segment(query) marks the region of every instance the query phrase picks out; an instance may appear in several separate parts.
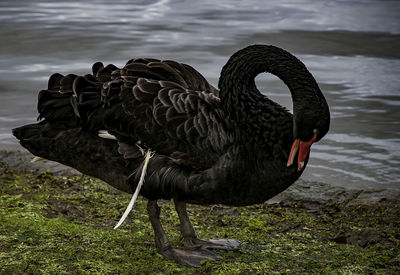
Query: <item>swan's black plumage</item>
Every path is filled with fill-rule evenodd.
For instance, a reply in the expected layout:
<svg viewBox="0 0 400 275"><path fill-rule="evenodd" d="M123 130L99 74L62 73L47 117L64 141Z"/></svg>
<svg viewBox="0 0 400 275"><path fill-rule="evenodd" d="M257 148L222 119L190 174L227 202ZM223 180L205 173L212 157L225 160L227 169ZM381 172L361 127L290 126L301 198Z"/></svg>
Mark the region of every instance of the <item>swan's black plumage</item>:
<svg viewBox="0 0 400 275"><path fill-rule="evenodd" d="M93 65L91 74L83 76L53 74L49 80L48 89L39 92L38 109L40 122L14 129L14 134L23 146L36 155L71 166L87 174L104 180L113 186L126 192L133 192L138 182L143 161L138 145L152 150L156 153L150 161L141 194L150 200L165 199L202 204L248 205L262 202L284 190L303 173L294 165L287 167L287 161L293 140L309 141L315 133L317 141L329 130L329 111L328 106L315 80L304 64L288 52L274 46L254 45L243 49L234 54L223 68L217 89L208 83L201 74L191 67L174 61L143 58L131 59L121 70L113 65L104 66L99 62ZM283 107L264 96L257 89L253 78L261 72L269 72L278 76L289 88L292 95L294 112L293 116ZM96 132L104 129L116 136L117 141L101 139Z"/></svg>

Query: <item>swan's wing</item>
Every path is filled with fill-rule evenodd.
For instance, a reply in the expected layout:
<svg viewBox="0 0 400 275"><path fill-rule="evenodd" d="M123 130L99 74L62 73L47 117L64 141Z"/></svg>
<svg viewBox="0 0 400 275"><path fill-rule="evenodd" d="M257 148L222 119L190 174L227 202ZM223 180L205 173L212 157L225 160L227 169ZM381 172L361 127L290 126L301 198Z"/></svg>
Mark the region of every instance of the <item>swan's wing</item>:
<svg viewBox="0 0 400 275"><path fill-rule="evenodd" d="M114 81L107 84L103 93L106 103L115 111L109 112L106 116L105 122L109 129L123 136L125 142L131 137L130 142L139 141L145 146L150 148L160 154L166 155L195 168L206 168L212 165L232 138L229 129L229 122L224 117L220 108L220 100L218 96L218 91L207 82L204 77L190 66L172 61L164 61L144 59L131 60L123 69L118 72L119 76ZM124 114L119 113L115 108L119 103L115 96L118 92Z"/></svg>
<svg viewBox="0 0 400 275"><path fill-rule="evenodd" d="M136 158L137 148L136 143L140 141L142 147L148 147L156 152L188 165L196 169L204 169L210 167L224 150L224 146L232 140L232 133L229 120L225 118L220 109L218 91L204 79L202 75L190 66L172 61L162 61L154 59L132 59L121 69L111 65L104 66L99 62L94 64L92 68L93 74L78 76L73 74L65 76L55 74L49 78L49 88L39 93L38 109L40 116L53 125L50 129L57 131L77 127L87 132L106 130L117 136L121 154L127 158L134 152Z"/></svg>

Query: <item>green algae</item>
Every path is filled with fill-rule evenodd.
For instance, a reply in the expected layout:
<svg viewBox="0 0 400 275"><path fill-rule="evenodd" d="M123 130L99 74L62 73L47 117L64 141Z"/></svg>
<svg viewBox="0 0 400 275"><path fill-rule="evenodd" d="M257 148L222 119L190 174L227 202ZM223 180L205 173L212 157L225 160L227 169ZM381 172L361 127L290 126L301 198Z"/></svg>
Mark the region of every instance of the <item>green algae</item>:
<svg viewBox="0 0 400 275"><path fill-rule="evenodd" d="M0 272L4 274L86 274L90 273L103 274L115 273L128 274L302 274L306 273L327 274L394 274L400 272L400 213L398 205L388 204L365 206L325 205L310 210L299 205L271 205L263 204L246 207L202 206L190 205L188 209L193 224L199 236L207 238L230 238L239 240L243 243L238 250L229 252L215 251L224 258L219 261L209 261L197 269L183 267L158 255L153 242L153 234L146 212L146 199L139 198L128 218L118 231L113 229L129 201L130 195L119 192L100 181L86 176L58 177L47 171L39 174L14 171L2 168L0 178ZM181 245L178 217L171 202L162 201L162 222L174 245Z"/></svg>

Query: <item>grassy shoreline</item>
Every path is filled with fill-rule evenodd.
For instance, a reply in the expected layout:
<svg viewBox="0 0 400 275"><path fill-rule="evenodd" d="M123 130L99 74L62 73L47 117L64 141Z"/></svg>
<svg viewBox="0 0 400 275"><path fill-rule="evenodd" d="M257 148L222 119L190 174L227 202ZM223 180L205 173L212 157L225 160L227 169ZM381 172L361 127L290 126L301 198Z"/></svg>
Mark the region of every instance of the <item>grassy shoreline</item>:
<svg viewBox="0 0 400 275"><path fill-rule="evenodd" d="M164 258L157 253L153 243L153 234L146 212L146 199L140 198L123 226L117 230L112 229L122 214L131 196L118 192L102 182L86 176L58 177L47 171L39 173L12 170L3 165L0 170L1 205L0 210L0 273L5 274L24 273L43 274L109 273L136 274L251 274L257 273L284 274L316 273L321 274L400 274L400 205L388 202L366 205L324 204L310 208L303 207L301 203L261 204L248 207L229 207L217 205L207 207L190 205L189 212L198 235L205 238L233 238L242 242L240 249L234 252L216 251L224 258L220 261L208 261L199 269L186 268ZM162 200L162 222L173 244L180 246L178 217L171 203Z"/></svg>

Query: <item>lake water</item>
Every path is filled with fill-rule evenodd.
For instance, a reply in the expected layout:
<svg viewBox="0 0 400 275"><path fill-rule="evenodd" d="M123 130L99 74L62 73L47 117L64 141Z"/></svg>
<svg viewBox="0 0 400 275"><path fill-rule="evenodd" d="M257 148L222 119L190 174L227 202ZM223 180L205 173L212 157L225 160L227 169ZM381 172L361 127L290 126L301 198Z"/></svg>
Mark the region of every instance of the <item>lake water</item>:
<svg viewBox="0 0 400 275"><path fill-rule="evenodd" d="M302 178L351 187L371 187L400 188L400 1L295 1L215 0L91 1L0 1L0 149L21 149L11 134L10 128L33 122L36 115L37 92L47 86L47 79L53 72L66 73L88 73L94 61L112 62L119 67L132 57L154 57L164 59L173 59L190 64L200 71L210 82L216 85L222 67L233 52L247 45L257 43L271 44L285 48L296 55L306 64L317 80L330 105L332 119L330 132L322 141L313 146L310 161ZM264 74L256 77L260 91L291 109L291 100L287 88L275 77Z"/></svg>

